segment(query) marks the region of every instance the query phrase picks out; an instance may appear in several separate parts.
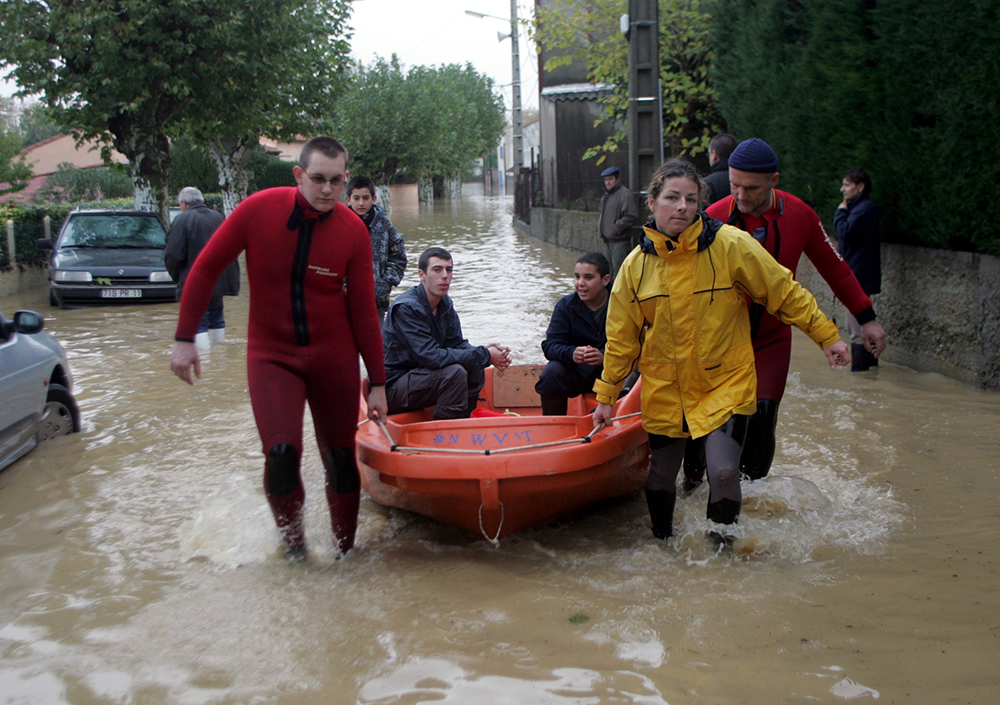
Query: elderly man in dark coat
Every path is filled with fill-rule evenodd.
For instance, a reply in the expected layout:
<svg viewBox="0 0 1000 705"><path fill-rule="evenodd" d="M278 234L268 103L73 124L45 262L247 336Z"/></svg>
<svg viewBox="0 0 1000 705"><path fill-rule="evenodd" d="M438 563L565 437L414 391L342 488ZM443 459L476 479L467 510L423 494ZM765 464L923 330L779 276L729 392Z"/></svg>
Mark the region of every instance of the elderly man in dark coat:
<svg viewBox="0 0 1000 705"><path fill-rule="evenodd" d="M168 234L164 257L165 266L173 279L178 283L177 298L180 299L188 272L202 250L216 230L225 220L224 216L205 205L203 194L196 187L185 187L179 192L178 201L182 212L172 221ZM238 296L240 289L240 274L238 261L233 261L218 280L209 306L196 334L196 346L202 349L209 349L212 342L223 342L225 338L225 325L223 306L223 296Z"/></svg>
<svg viewBox="0 0 1000 705"><path fill-rule="evenodd" d="M609 167L603 171L601 175L605 185L606 192L600 200L598 229L604 248L604 253L611 265L611 275L613 280L625 258L633 248L632 239L632 228L638 220L638 210L633 194L622 182L619 167Z"/></svg>

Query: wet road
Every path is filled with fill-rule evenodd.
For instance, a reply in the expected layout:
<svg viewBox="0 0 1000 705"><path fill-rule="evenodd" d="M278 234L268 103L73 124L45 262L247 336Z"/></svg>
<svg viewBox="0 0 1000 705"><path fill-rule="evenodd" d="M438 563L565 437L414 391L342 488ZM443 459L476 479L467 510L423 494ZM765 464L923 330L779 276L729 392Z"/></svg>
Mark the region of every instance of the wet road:
<svg viewBox="0 0 1000 705"><path fill-rule="evenodd" d="M309 439L304 460L311 563L286 565L261 488L261 455L245 388L245 298L226 301L230 341L208 352L202 381L191 389L171 376L167 364L176 305L49 310L45 290L0 299L0 309L34 308L69 350L84 420L82 433L45 444L0 474L0 703L781 703L822 702L989 703L1000 695L1000 537L997 444L1000 398L936 376L885 364L872 376L830 371L816 348L797 332L775 470L766 481L747 483L740 529L748 555L714 556L703 541L704 494L679 502L679 538L665 546L650 538L644 503L638 495L511 539L496 548L454 529L362 499L357 550L334 561L322 488L322 466ZM393 215L412 259L405 284L416 282L416 256L432 243L447 246L455 256L454 296L468 337L474 344L497 340L514 348L515 363L541 362L540 344L553 304L570 289L574 256L513 232L508 200L471 198Z"/></svg>

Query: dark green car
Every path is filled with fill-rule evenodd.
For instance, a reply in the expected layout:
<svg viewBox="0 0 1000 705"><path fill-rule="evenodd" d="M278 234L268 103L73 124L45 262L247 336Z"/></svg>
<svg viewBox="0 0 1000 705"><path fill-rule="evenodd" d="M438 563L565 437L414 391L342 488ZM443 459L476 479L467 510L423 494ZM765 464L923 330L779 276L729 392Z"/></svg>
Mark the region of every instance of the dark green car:
<svg viewBox="0 0 1000 705"><path fill-rule="evenodd" d="M54 243L47 239L38 240L39 247L52 250L49 261L50 304L61 307L100 304L153 302L171 302L176 300L176 285L167 271L163 260L167 231L157 214L145 211L78 211L68 214Z"/></svg>

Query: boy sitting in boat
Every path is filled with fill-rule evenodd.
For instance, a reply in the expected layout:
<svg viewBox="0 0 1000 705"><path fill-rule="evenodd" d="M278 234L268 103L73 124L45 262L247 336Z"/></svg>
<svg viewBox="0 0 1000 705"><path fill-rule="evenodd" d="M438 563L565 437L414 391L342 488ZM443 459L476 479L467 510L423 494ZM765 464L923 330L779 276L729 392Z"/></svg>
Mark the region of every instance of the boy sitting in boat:
<svg viewBox="0 0 1000 705"><path fill-rule="evenodd" d="M453 260L449 252L442 247L431 247L421 254L418 265L419 284L397 298L390 306L383 327L387 381L386 390L389 414L398 413L434 406L434 419L468 418L477 405L479 394L485 383L485 368L492 365L499 370L505 370L511 363L511 348L494 343L483 346L473 346L463 337L459 317L448 294L453 273Z"/></svg>
<svg viewBox="0 0 1000 705"><path fill-rule="evenodd" d="M557 303L541 346L547 362L534 389L541 397L543 415L563 415L567 413L568 399L591 391L603 368L603 358L606 341L605 326L609 296L610 264L603 254L591 252L583 255L577 260L574 272L575 292L565 296Z"/></svg>

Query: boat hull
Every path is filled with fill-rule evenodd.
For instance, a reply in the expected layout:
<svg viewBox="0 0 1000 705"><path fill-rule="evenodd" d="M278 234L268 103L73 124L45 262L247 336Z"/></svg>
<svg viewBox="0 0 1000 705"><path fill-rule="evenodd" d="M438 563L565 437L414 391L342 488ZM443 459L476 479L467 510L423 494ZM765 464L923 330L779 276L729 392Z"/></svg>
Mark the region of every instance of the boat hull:
<svg viewBox="0 0 1000 705"><path fill-rule="evenodd" d="M594 432L588 409L596 405L592 398L571 399L571 416L544 417L533 407L516 409L524 415L434 421L428 411L390 416L384 430L373 423L362 424L357 435L357 452L363 488L381 505L404 509L466 530L493 542L532 527L540 526L602 500L628 495L642 488L648 473L648 439L637 414L639 393L638 385L615 407L615 416L626 416L609 428ZM490 393L479 408L495 411Z"/></svg>

